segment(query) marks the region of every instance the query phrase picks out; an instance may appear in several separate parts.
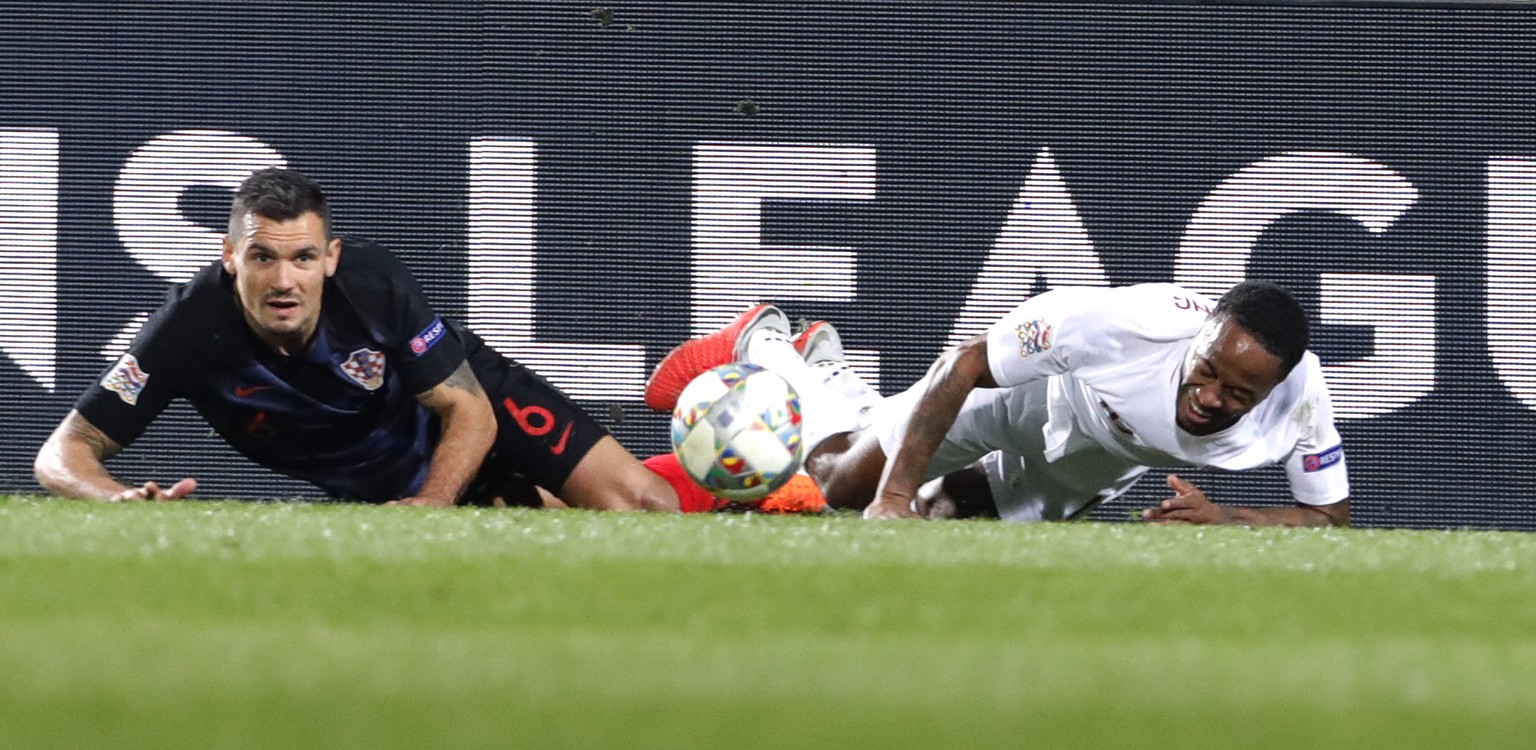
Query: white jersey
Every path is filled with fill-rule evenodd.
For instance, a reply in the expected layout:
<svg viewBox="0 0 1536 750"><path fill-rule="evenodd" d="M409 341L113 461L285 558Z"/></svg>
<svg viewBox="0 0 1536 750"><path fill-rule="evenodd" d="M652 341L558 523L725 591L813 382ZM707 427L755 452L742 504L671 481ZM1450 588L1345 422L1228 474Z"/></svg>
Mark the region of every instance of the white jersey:
<svg viewBox="0 0 1536 750"><path fill-rule="evenodd" d="M1333 504L1348 497L1347 473L1319 360L1309 351L1281 384L1233 426L1210 436L1191 436L1176 425L1175 412L1189 346L1215 304L1211 300L1169 283L1125 287L1057 289L1034 297L1004 316L986 333L991 374L1000 387L973 391L929 467L930 478L954 471L998 450L1018 460L989 458L995 495L1024 493L1028 498L995 497L1005 517L1067 517L1094 501L1123 493L1150 465L1215 467L1238 471L1284 461L1294 500L1311 505ZM922 383L876 408L874 419L887 455L894 455Z"/></svg>

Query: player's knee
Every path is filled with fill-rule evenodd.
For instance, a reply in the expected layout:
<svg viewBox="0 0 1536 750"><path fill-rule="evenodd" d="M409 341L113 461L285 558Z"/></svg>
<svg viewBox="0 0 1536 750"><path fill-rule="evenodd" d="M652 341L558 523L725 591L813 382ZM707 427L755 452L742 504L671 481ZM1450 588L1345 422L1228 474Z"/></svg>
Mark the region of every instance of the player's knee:
<svg viewBox="0 0 1536 750"><path fill-rule="evenodd" d="M872 500L884 465L884 456L873 436L862 439L849 435L838 435L825 441L806 461L805 470L817 484L831 507L843 509L862 509Z"/></svg>
<svg viewBox="0 0 1536 750"><path fill-rule="evenodd" d="M668 486L664 491L618 491L603 493L572 504L578 507L594 510L629 512L678 512L678 499Z"/></svg>
<svg viewBox="0 0 1536 750"><path fill-rule="evenodd" d="M818 485L829 506L842 509L861 509L867 505L873 497L874 485L864 481L857 473L848 470L844 461L839 458L824 458L808 465L807 472Z"/></svg>
<svg viewBox="0 0 1536 750"><path fill-rule="evenodd" d="M625 509L653 512L680 512L680 501L675 491L671 485L649 470L643 470L634 482L627 483L626 487L631 491L628 500L630 507Z"/></svg>
<svg viewBox="0 0 1536 750"><path fill-rule="evenodd" d="M573 506L593 510L618 511L679 512L680 503L674 490L667 482L636 462L639 471L623 471L608 475L596 487L586 486L575 488L567 486L567 490L575 490L563 495L564 499Z"/></svg>
<svg viewBox="0 0 1536 750"><path fill-rule="evenodd" d="M595 510L678 512L680 506L676 493L666 481L645 466L611 436L605 436L588 450L565 481L560 496L573 507Z"/></svg>
<svg viewBox="0 0 1536 750"><path fill-rule="evenodd" d="M871 493L859 492L846 481L841 481L834 476L818 483L829 506L841 509L860 509L867 506L872 497Z"/></svg>

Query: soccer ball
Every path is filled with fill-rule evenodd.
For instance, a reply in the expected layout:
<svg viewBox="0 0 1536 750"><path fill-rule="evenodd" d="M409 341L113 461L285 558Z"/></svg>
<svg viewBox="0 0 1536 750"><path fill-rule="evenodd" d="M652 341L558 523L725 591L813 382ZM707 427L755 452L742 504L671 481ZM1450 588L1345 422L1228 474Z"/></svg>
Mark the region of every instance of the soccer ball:
<svg viewBox="0 0 1536 750"><path fill-rule="evenodd" d="M687 475L716 497L738 502L758 501L790 480L801 465L801 418L799 398L788 382L771 371L745 362L718 366L693 379L681 393L671 421L672 447Z"/></svg>

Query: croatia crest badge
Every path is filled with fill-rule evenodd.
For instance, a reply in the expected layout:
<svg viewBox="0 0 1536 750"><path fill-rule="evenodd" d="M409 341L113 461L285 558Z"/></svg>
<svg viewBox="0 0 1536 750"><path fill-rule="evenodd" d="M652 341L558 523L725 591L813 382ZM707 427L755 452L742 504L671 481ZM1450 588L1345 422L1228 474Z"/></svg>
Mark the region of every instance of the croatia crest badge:
<svg viewBox="0 0 1536 750"><path fill-rule="evenodd" d="M364 348L352 352L346 361L340 365L341 371L351 379L369 391L377 390L383 383L385 367L385 358L382 352Z"/></svg>

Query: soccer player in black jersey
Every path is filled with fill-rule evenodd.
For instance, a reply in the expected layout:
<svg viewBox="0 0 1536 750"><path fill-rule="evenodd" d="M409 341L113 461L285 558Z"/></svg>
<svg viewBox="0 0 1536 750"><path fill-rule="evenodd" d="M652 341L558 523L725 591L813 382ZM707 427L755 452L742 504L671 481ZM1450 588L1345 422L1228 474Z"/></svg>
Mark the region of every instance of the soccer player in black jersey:
<svg viewBox="0 0 1536 750"><path fill-rule="evenodd" d="M123 355L78 401L40 450L34 466L39 483L56 495L103 500L176 499L195 491L197 482L187 477L165 488L152 481L129 487L109 475L103 461L129 445L174 398L187 399L227 443L262 466L315 484L334 498L360 502L444 506L458 502L539 504L538 486L565 504L584 508L676 511L679 503L670 485L652 473L565 395L534 372L494 351L469 329L435 314L404 265L375 243L332 237L328 205L318 185L291 169L265 169L250 176L235 194L222 258L172 290Z"/></svg>

